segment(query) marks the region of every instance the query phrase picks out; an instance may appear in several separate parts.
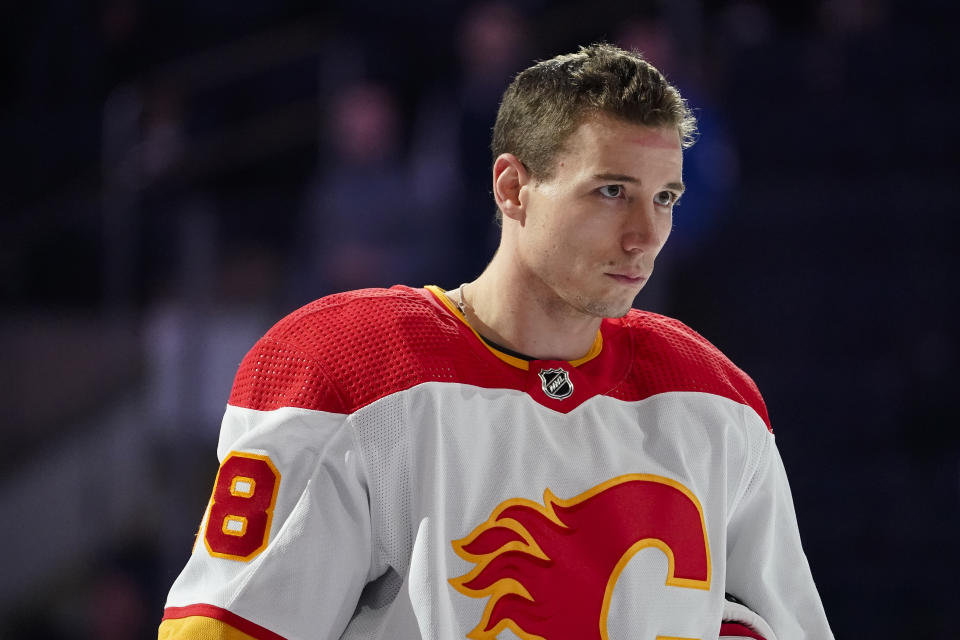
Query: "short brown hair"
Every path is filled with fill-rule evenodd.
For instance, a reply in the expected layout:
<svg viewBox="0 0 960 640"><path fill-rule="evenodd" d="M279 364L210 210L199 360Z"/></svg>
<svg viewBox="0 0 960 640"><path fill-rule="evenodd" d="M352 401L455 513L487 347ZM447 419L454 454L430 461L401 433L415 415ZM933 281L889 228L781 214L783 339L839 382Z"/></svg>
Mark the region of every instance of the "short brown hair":
<svg viewBox="0 0 960 640"><path fill-rule="evenodd" d="M685 100L657 69L636 52L630 52L605 42L583 47L577 52L542 61L519 73L505 91L495 123L491 148L494 159L503 153L513 153L536 180L546 180L552 177L557 153L588 113L603 113L629 122L655 127L677 127L684 149L695 141L696 121Z"/></svg>

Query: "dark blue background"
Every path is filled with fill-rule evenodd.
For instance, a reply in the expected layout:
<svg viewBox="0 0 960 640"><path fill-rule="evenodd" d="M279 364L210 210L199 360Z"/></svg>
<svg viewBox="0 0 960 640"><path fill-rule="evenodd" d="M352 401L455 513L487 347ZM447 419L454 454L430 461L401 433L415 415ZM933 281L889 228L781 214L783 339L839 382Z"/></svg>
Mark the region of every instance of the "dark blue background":
<svg viewBox="0 0 960 640"><path fill-rule="evenodd" d="M0 501L11 563L0 579L0 638L141 638L153 635L166 591L185 561L216 470L216 432L233 371L248 346L281 315L316 297L345 287L436 283L450 288L477 275L495 246L487 144L499 94L512 75L532 62L601 39L639 47L680 87L700 116L702 139L686 155L685 178L690 185L654 281L636 304L678 317L705 335L755 378L764 393L791 482L805 546L836 636L854 638L953 637L957 596L960 444L956 423L957 307L956 10L954 3L833 0L785 3L713 0L596 3L527 1L504 7L437 0L414 10L376 0L345 2L157 2L126 0L64 1L7 6L1 28L0 133L4 165L0 177L0 393L7 411L0 437L7 460L0 472Z"/></svg>

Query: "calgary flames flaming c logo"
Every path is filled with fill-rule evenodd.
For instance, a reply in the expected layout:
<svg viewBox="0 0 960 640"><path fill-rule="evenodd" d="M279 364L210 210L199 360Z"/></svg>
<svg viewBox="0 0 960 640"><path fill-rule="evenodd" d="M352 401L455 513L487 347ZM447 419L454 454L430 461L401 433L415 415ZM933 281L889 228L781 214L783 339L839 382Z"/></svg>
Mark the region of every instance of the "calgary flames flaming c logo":
<svg viewBox="0 0 960 640"><path fill-rule="evenodd" d="M622 570L636 553L647 547L657 547L666 554L669 564L666 585L709 590L711 563L703 514L699 501L686 487L669 479L653 475L633 474L614 478L569 500L559 499L547 488L542 505L526 499L510 499L497 506L489 518L466 537L452 542L456 554L477 566L469 574L449 580L455 589L468 596L478 598L490 597L481 621L466 637L478 640L491 639L508 627L521 638L532 640L559 640L563 639L608 640L606 620L613 589Z"/></svg>

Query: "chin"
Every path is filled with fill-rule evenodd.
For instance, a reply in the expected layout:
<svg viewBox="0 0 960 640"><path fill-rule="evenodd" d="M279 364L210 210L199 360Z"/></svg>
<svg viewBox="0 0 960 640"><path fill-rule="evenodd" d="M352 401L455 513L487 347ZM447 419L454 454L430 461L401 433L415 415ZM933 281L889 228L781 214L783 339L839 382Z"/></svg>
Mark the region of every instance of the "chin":
<svg viewBox="0 0 960 640"><path fill-rule="evenodd" d="M589 314L596 317L607 318L621 318L628 314L632 307L632 299L627 302L593 301L584 305L584 310Z"/></svg>
<svg viewBox="0 0 960 640"><path fill-rule="evenodd" d="M632 304L626 304L625 306L619 307L613 310L613 312L603 317L610 318L621 318L627 315L632 308Z"/></svg>

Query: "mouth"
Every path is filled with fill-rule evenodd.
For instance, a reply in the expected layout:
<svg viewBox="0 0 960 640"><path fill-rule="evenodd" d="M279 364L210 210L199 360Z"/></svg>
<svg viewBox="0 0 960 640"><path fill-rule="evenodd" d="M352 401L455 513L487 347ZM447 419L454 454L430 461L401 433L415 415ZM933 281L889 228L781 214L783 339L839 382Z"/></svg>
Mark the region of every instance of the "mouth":
<svg viewBox="0 0 960 640"><path fill-rule="evenodd" d="M637 286L642 284L647 280L646 276L638 274L637 275L616 273L607 273L606 275L619 283L630 286Z"/></svg>

